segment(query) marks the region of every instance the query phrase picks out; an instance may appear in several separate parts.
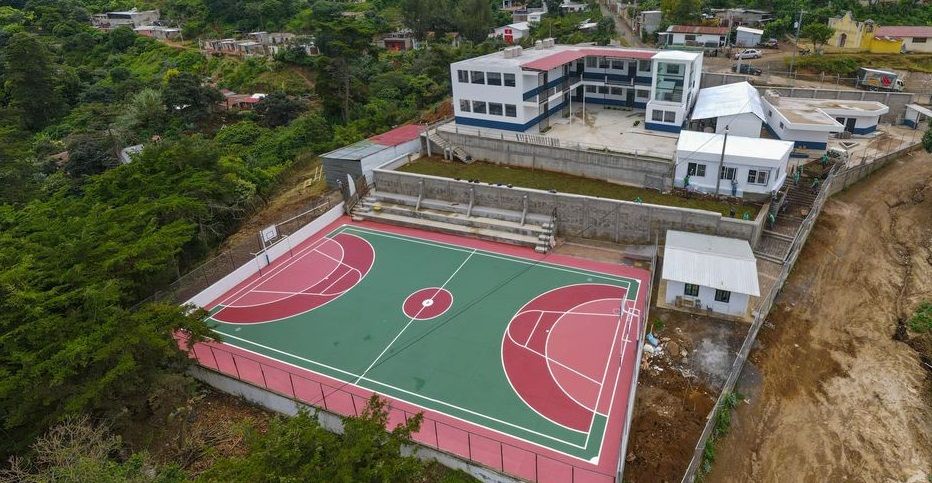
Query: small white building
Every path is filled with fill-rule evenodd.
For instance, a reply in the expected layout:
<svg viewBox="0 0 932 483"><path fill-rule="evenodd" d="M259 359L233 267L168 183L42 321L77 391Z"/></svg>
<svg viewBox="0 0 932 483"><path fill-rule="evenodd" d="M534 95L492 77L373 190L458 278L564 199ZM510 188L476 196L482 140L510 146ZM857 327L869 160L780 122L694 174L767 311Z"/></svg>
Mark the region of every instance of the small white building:
<svg viewBox="0 0 932 483"><path fill-rule="evenodd" d="M747 82L741 82L700 89L691 117L690 129L713 132L721 134L728 128L731 135L758 138L761 134L762 125L766 120L759 91Z"/></svg>
<svg viewBox="0 0 932 483"><path fill-rule="evenodd" d="M766 112L768 129L773 136L783 140L793 141L799 149L826 150L829 134L847 131L855 135L868 135L876 130L881 117L889 112L889 107L879 102L873 101L781 97L776 92L768 90L763 100L763 106Z"/></svg>
<svg viewBox="0 0 932 483"><path fill-rule="evenodd" d="M132 28L148 25L153 25L158 23L160 19L160 14L158 10L152 10L140 11L134 8L127 11L114 11L92 15L91 21L94 26L103 30L109 30L115 28L124 26Z"/></svg>
<svg viewBox="0 0 932 483"><path fill-rule="evenodd" d="M328 186L335 187L341 182L346 184L348 174L354 181L365 176L370 184L373 180L373 170L379 166L393 160L406 155L419 153L421 149L420 135L425 129L423 125L408 124L396 128L389 131L321 155L324 172Z"/></svg>
<svg viewBox="0 0 932 483"><path fill-rule="evenodd" d="M914 129L926 126L932 117L932 109L916 104L908 104L906 107L906 112L903 120L903 124Z"/></svg>
<svg viewBox="0 0 932 483"><path fill-rule="evenodd" d="M664 32L660 34L661 38L661 44L667 46L696 46L710 48L718 48L726 45L730 31L729 27L696 26L676 25L672 25Z"/></svg>
<svg viewBox="0 0 932 483"><path fill-rule="evenodd" d="M520 42L520 39L527 37L530 33L530 23L525 21L526 22L518 22L495 28L489 36L491 38L501 37L506 44L515 44Z"/></svg>
<svg viewBox="0 0 932 483"><path fill-rule="evenodd" d="M146 25L146 26L135 27L133 30L136 34L152 38L158 40L170 40L181 39L182 33L180 29L161 26Z"/></svg>
<svg viewBox="0 0 932 483"><path fill-rule="evenodd" d="M640 36L643 36L648 34L652 34L658 30L662 20L662 11L658 10L649 10L647 11L641 11L638 15L636 21L636 27Z"/></svg>
<svg viewBox="0 0 932 483"><path fill-rule="evenodd" d="M585 11L589 8L587 3L579 2L575 2L571 0L564 0L560 7L562 11L572 13Z"/></svg>
<svg viewBox="0 0 932 483"><path fill-rule="evenodd" d="M760 29L756 29L742 26L736 28L736 34L735 45L739 47L754 47L760 44L764 31Z"/></svg>
<svg viewBox="0 0 932 483"><path fill-rule="evenodd" d="M663 257L662 284L665 291L662 297L666 305L673 308L699 310L750 320L751 297L760 297L756 260L748 241L708 235L667 230Z"/></svg>
<svg viewBox="0 0 932 483"><path fill-rule="evenodd" d="M707 193L717 193L751 199L764 199L782 187L786 179L789 156L793 149L793 142L728 135L726 142L725 135L692 131L681 131L677 144L675 163L674 186ZM724 160L722 157L724 143Z"/></svg>

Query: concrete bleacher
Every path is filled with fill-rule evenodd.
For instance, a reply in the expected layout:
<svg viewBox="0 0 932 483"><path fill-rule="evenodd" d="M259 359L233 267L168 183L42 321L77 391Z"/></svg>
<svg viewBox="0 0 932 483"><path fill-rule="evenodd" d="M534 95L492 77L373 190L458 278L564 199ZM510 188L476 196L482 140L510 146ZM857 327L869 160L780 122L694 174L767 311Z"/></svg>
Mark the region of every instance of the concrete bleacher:
<svg viewBox="0 0 932 483"><path fill-rule="evenodd" d="M550 216L530 213L524 215L520 212L487 207L474 206L471 210L467 204L455 203L439 200L421 199L418 207L418 197L382 192L372 191L353 208L353 216L355 220L368 220L431 231L457 235L534 248L537 252L546 253L555 243L555 236Z"/></svg>

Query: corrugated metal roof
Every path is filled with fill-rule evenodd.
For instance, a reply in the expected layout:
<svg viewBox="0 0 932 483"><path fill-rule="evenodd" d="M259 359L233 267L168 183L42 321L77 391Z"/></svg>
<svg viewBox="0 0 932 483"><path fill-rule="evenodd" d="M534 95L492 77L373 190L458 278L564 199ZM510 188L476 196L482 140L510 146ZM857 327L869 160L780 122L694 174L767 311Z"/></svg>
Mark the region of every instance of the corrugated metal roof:
<svg viewBox="0 0 932 483"><path fill-rule="evenodd" d="M874 31L875 36L880 37L894 37L898 38L911 37L932 37L932 26L881 26L875 28Z"/></svg>
<svg viewBox="0 0 932 483"><path fill-rule="evenodd" d="M697 34L724 35L728 34L730 31L729 27L698 26L677 25L669 26L668 32L676 33Z"/></svg>
<svg viewBox="0 0 932 483"><path fill-rule="evenodd" d="M755 296L760 296L756 261L748 241L707 235L667 230L662 275L663 279L693 284Z"/></svg>
<svg viewBox="0 0 932 483"><path fill-rule="evenodd" d="M766 121L759 92L748 82L735 83L700 89L691 118L695 120L714 118L745 113L753 113L763 121Z"/></svg>
<svg viewBox="0 0 932 483"><path fill-rule="evenodd" d="M387 148L387 146L382 145L367 139L335 150L322 155L321 158L351 160L360 160L366 157L379 152Z"/></svg>
<svg viewBox="0 0 932 483"><path fill-rule="evenodd" d="M387 146L396 146L403 143L417 139L424 130L426 126L414 124L406 124L381 134L370 137L369 139L379 144Z"/></svg>

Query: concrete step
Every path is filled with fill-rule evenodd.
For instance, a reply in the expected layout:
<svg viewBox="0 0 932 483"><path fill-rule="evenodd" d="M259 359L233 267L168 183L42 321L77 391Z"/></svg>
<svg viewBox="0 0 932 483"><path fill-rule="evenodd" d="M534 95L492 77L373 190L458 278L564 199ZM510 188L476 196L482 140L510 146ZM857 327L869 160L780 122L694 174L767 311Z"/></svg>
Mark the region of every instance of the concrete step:
<svg viewBox="0 0 932 483"><path fill-rule="evenodd" d="M762 259L781 265L785 264L785 260L781 259L777 257L771 256L767 254L755 252L755 256Z"/></svg>
<svg viewBox="0 0 932 483"><path fill-rule="evenodd" d="M521 212L475 205L471 215L519 223L521 219ZM468 203L458 203L425 198L421 203L421 208L442 211L457 213L465 215L468 210ZM407 206L414 208L417 204L417 197L383 192L373 192L369 195L373 200ZM551 222L551 217L543 214L528 213L525 220L526 224L530 224L542 226ZM368 198L363 201L369 202Z"/></svg>
<svg viewBox="0 0 932 483"><path fill-rule="evenodd" d="M463 214L457 212L443 211L426 208L416 211L412 207L385 202L380 202L382 213L461 225L477 228L500 230L530 236L550 235L552 231L539 225L527 224L521 225L520 223L478 216L467 217Z"/></svg>
<svg viewBox="0 0 932 483"><path fill-rule="evenodd" d="M546 244L534 236L530 236L511 233L491 229L471 227L462 225L386 213L371 212L357 214L362 218L373 221L382 222L400 226L456 235L465 236L491 241L529 247L538 247Z"/></svg>
<svg viewBox="0 0 932 483"><path fill-rule="evenodd" d="M792 236L777 232L765 229L762 234L777 238L790 242L794 241L794 236Z"/></svg>

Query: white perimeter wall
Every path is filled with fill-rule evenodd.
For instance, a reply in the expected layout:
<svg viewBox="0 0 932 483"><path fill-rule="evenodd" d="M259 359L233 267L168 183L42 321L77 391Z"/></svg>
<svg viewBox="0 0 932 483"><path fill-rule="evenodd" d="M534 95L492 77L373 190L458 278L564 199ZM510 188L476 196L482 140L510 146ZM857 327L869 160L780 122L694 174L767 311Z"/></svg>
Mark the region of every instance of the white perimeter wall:
<svg viewBox="0 0 932 483"><path fill-rule="evenodd" d="M740 317L746 316L750 296L746 294L742 294L735 292L731 292L730 303L724 303L715 301L715 289L704 286L699 286L699 297L688 297L700 299L703 308L710 305L714 312ZM674 305L676 301L676 296L684 296L685 283L667 280L666 287L665 302L670 305Z"/></svg>
<svg viewBox="0 0 932 483"><path fill-rule="evenodd" d="M344 212L344 203L341 202L285 239L268 249L266 253L261 253L253 260L238 268L193 297L185 303L199 307L204 307L243 281L283 255L289 252L291 248L301 243L341 217Z"/></svg>

